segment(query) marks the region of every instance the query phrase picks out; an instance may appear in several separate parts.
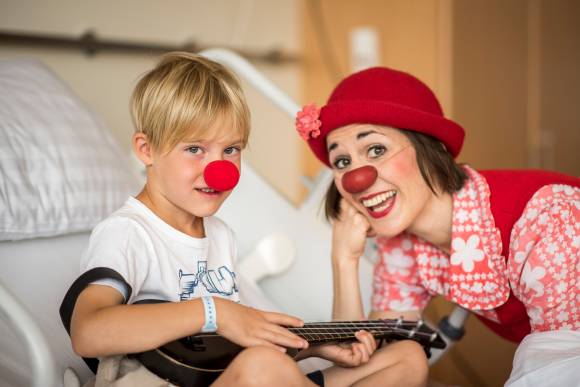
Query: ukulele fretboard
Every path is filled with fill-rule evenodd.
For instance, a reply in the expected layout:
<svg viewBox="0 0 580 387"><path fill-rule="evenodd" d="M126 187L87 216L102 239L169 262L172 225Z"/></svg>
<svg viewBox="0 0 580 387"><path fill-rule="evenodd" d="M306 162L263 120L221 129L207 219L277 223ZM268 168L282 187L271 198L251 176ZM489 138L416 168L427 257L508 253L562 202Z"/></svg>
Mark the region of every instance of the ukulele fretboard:
<svg viewBox="0 0 580 387"><path fill-rule="evenodd" d="M343 341L354 340L356 332L363 330L370 332L376 339L385 339L388 341L410 339L414 340L427 348L445 348L446 344L438 333L423 322L423 320L413 321L408 321L401 318L397 319L366 320L322 322L310 322L299 328L289 327L288 329L292 332L303 338L312 344L317 344L335 341ZM204 333L192 336L201 338L219 336L216 332L212 333Z"/></svg>
<svg viewBox="0 0 580 387"><path fill-rule="evenodd" d="M374 336L378 338L387 337L407 338L426 343L434 343L439 337L437 333L425 325L421 319L415 322L398 319L396 320L378 320L356 321L318 322L306 323L303 327L297 328L289 328L290 331L312 343L332 341L339 341L353 339L358 331L363 330L370 332Z"/></svg>

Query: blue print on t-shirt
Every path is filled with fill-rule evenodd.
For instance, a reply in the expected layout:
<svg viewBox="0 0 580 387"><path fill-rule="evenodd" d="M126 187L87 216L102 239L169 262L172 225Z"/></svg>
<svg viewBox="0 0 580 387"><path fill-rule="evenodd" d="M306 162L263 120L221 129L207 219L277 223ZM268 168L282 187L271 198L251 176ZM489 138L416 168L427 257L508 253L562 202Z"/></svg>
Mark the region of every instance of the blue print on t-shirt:
<svg viewBox="0 0 580 387"><path fill-rule="evenodd" d="M181 292L179 295L181 301L186 300L203 295L204 294L196 294L196 288L202 283L207 292L227 296L231 296L234 292L238 292L235 280L235 273L229 270L226 266L222 266L215 270L207 270L207 261L198 261L197 273L187 274L179 269L180 287Z"/></svg>

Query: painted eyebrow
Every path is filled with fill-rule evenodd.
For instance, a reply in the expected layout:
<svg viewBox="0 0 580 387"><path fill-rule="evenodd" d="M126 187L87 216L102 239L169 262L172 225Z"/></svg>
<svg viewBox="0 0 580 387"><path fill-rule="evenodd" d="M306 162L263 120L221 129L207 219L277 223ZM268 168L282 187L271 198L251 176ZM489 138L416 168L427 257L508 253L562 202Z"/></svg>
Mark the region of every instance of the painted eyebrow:
<svg viewBox="0 0 580 387"><path fill-rule="evenodd" d="M373 130L368 130L370 131L359 132L361 133L357 134L357 140L359 140L371 134L379 134L379 133ZM337 143L331 143L328 148L328 152L329 152L335 149L338 145Z"/></svg>
<svg viewBox="0 0 580 387"><path fill-rule="evenodd" d="M357 135L357 140L359 140L371 134L379 134L379 133L373 130L369 130L369 131L362 132Z"/></svg>

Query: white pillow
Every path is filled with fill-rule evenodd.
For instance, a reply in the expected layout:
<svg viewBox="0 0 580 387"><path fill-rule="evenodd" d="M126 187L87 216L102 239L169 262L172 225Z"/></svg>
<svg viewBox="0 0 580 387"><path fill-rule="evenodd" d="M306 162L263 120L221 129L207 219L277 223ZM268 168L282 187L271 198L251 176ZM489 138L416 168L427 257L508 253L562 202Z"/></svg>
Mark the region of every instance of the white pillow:
<svg viewBox="0 0 580 387"><path fill-rule="evenodd" d="M129 160L122 152L101 120L92 113L57 76L41 63L29 60L0 61L0 240L15 240L90 230L100 220L122 205L128 196L135 193L139 186L139 177L133 169Z"/></svg>

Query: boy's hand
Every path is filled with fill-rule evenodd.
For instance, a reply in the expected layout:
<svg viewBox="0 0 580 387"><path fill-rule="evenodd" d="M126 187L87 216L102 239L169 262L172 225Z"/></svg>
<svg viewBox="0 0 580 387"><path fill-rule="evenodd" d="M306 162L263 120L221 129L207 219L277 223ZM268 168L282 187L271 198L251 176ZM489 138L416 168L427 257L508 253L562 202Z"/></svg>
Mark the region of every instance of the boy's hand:
<svg viewBox="0 0 580 387"><path fill-rule="evenodd" d="M355 338L359 341L345 344L328 344L310 348L311 356L315 356L323 358L343 367L355 367L368 362L371 356L377 348L376 342L372 334L366 331L360 331L355 334Z"/></svg>
<svg viewBox="0 0 580 387"><path fill-rule="evenodd" d="M285 353L287 347L301 349L308 347L308 342L291 332L282 326L299 327L305 325L302 320L285 314L272 312L267 312L244 306L225 299L215 297L214 299L216 306L218 333L229 340L244 347L256 346L261 345L274 348L279 350Z"/></svg>

